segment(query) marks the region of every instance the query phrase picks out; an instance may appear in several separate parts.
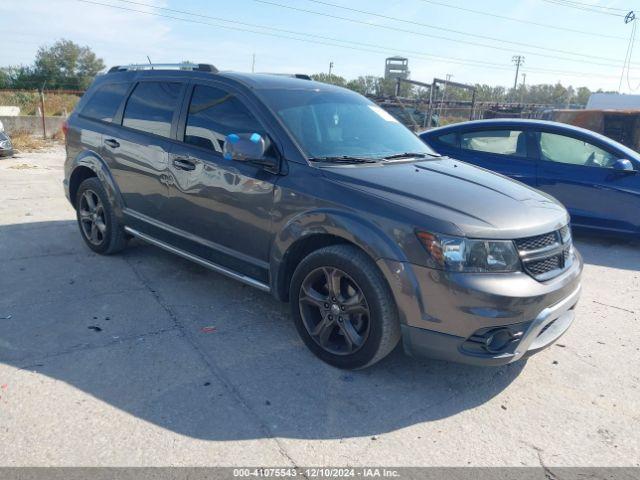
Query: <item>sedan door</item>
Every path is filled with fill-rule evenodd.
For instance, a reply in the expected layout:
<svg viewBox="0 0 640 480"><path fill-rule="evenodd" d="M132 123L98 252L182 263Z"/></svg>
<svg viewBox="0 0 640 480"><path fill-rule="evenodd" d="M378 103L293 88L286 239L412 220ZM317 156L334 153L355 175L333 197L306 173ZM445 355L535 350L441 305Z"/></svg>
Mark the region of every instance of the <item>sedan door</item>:
<svg viewBox="0 0 640 480"><path fill-rule="evenodd" d="M622 155L583 136L570 136L550 131L543 131L536 134L536 143L540 159L538 171L538 188L557 198L570 212L573 225L619 232L640 232L640 166L635 160L631 160L634 165L635 171L624 171L615 169L614 164Z"/></svg>
<svg viewBox="0 0 640 480"><path fill-rule="evenodd" d="M450 131L427 141L439 153L459 159L513 178L534 187L536 180L536 160L529 155L531 139L528 131L514 128L493 128L495 129L469 130L457 129L454 133Z"/></svg>
<svg viewBox="0 0 640 480"><path fill-rule="evenodd" d="M226 135L259 133L268 140L267 132L244 97L227 87L216 84L194 85L184 108L177 138L184 140L173 148L169 167L174 179L167 211L171 216L177 241L187 250L201 257L263 282L268 282L268 264L271 241L271 219L274 185L278 173L266 167L247 162L234 161L225 157L223 153ZM276 157L277 153L273 145L266 154Z"/></svg>

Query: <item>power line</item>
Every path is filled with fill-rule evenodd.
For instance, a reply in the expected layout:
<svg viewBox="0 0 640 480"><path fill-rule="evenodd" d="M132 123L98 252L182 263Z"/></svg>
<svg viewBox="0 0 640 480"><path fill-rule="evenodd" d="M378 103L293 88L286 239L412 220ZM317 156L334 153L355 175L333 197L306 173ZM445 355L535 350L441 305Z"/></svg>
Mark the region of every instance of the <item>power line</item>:
<svg viewBox="0 0 640 480"><path fill-rule="evenodd" d="M574 0L556 0L554 1L572 5L573 6L584 7L615 11L626 13L628 10L624 8L616 7L609 6L591 3Z"/></svg>
<svg viewBox="0 0 640 480"><path fill-rule="evenodd" d="M582 11L601 14L610 16L621 17L625 15L622 12L618 13L614 13L611 11L606 11L601 9L595 8L593 4L580 4L576 2L569 2L562 0L543 0L544 2L552 4L566 7L576 9Z"/></svg>
<svg viewBox="0 0 640 480"><path fill-rule="evenodd" d="M340 39L272 27L266 27L245 22L234 21L216 17L161 7L156 7L149 4L127 0L116 0L123 2L160 9L197 17L214 19L219 21L246 26L303 36L306 38L301 38L244 28L218 24L146 11L89 0L77 0L78 2L149 15L213 27L222 28L299 41L307 43L331 46L375 53L391 54L397 54L397 51L391 50L387 46L351 41L347 41ZM402 50L422 58L443 60L453 63L474 66L486 66L499 69L509 69L507 65L480 61L472 59L461 59L454 57L431 55L411 50ZM310 37L335 42L347 43L347 45L307 39Z"/></svg>
<svg viewBox="0 0 640 480"><path fill-rule="evenodd" d="M423 27L491 41L519 46L521 46L582 57L615 62L616 60L606 57L602 57L526 43L501 39L494 37L472 33L400 18L345 6L321 0L306 0L314 3L385 19ZM503 50L512 51L512 50L485 44L446 37L438 36L416 31L403 29L386 25L372 23L355 19L282 4L268 0L253 0L256 2L307 13L351 22L384 29L391 30L450 41L454 42ZM544 56L543 54L532 52L525 52L530 54Z"/></svg>
<svg viewBox="0 0 640 480"><path fill-rule="evenodd" d="M145 3L128 0L116 0L121 2L148 7L195 17L215 20L242 26L241 27L217 24L209 22L141 10L89 0L77 0L78 2L154 16L207 26L252 33L280 38L288 39L313 44L325 45L354 50L387 54L391 53L398 54L387 46L353 41L347 41L340 39L272 27L266 27L259 25L216 17L198 13L155 6ZM403 51L421 58L441 60L450 63L489 69L512 70L508 65L483 61L474 59L467 59L456 57L432 55L412 50L403 49ZM611 76L571 71L561 71L538 68L528 68L528 70L549 73L556 73L566 76L574 76L579 77L590 76L606 78L612 78ZM289 35L253 30L252 28L265 29L288 34ZM313 40L308 38L317 38L323 41ZM295 37L290 35L304 36L304 38ZM339 42L347 45L328 42Z"/></svg>
<svg viewBox="0 0 640 480"><path fill-rule="evenodd" d="M449 4L434 0L420 0L423 2L448 8L480 15L492 17L535 26L562 31L602 38L607 38L621 40L626 40L625 37L581 30L538 22L497 14Z"/></svg>

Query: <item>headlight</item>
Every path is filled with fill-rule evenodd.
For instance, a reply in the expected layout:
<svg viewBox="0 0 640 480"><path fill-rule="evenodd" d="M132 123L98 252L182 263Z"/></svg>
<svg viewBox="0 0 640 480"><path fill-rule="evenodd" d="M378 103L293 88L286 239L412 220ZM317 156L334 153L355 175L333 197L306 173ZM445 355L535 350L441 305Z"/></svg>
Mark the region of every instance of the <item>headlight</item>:
<svg viewBox="0 0 640 480"><path fill-rule="evenodd" d="M11 148L11 144L9 140L4 140L0 141L0 148Z"/></svg>
<svg viewBox="0 0 640 480"><path fill-rule="evenodd" d="M520 270L520 259L513 241L481 240L450 236L419 231L417 235L429 254L429 260L433 268L459 272L512 272Z"/></svg>

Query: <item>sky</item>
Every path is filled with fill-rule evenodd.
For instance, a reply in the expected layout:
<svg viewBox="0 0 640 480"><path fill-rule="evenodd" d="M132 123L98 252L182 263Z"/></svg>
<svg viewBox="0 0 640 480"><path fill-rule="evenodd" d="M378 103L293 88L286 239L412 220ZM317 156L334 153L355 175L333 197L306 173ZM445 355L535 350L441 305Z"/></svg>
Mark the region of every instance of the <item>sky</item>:
<svg viewBox="0 0 640 480"><path fill-rule="evenodd" d="M407 56L412 79L430 83L434 77L443 78L449 73L456 82L513 86L515 73L512 57L519 54L525 57L518 81L528 84L561 82L565 85L586 86L591 89L618 90L633 24L624 22L624 11L640 6L637 0L485 0L478 2L454 0L44 0L0 0L0 17L3 21L0 66L31 64L39 46L50 45L61 37L91 47L107 66L147 62L148 55L154 63L174 63L185 60L216 65L220 70L251 71L255 54L255 72L308 73L327 72L332 61L334 73L349 79L362 75L383 75L385 58L394 55ZM621 92L640 93L640 38L632 43L630 72L624 75Z"/></svg>

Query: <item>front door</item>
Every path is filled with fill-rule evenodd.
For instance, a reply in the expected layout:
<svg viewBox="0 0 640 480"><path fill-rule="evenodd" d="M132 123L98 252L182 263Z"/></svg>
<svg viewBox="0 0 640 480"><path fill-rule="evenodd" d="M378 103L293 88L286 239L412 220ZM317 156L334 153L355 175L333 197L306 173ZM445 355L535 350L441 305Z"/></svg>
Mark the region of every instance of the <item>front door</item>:
<svg viewBox="0 0 640 480"><path fill-rule="evenodd" d="M264 282L268 281L268 264L271 239L271 217L274 187L278 175L258 165L226 159L223 155L225 137L229 134L259 133L267 138L265 130L244 99L238 93L216 84L194 85L179 126L178 139L183 141L172 148L170 167L174 179L167 210L184 248L199 256ZM271 154L276 154L272 147Z"/></svg>
<svg viewBox="0 0 640 480"><path fill-rule="evenodd" d="M613 169L613 165L620 155L606 150L604 146L598 146L583 138L571 137L543 131L536 135L540 159L538 171L538 188L554 196L568 209L574 225L615 231L639 232L640 226L640 172L626 172Z"/></svg>

